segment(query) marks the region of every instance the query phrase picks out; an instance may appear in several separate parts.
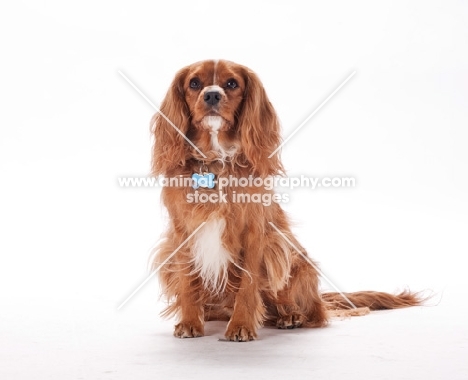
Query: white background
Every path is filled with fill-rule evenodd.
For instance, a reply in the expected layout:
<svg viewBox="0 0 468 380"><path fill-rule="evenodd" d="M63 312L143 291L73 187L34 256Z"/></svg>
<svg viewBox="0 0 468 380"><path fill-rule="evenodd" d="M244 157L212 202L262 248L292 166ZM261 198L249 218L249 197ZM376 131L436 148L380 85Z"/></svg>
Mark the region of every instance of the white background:
<svg viewBox="0 0 468 380"><path fill-rule="evenodd" d="M465 379L468 375L466 276L468 193L467 164L468 4L458 1L367 2L191 1L154 2L92 1L19 1L3 7L0 17L1 66L0 97L0 378L5 379L34 379L233 378L312 377L316 379L354 378L395 379ZM366 317L334 322L328 329L285 331L261 329L259 341L239 345L216 341L223 335L224 323L209 323L205 338L181 341L171 337L173 322L160 319L157 281L151 281L119 312L116 307L146 278L149 253L165 226L157 189L119 189L117 177L148 175L151 143L148 123L154 111L117 73L121 69L153 102L160 103L176 71L187 63L210 58L225 58L248 66L258 73L282 121L285 138L353 71L357 74L285 145L282 156L290 175L353 176L358 181L354 189L295 190L286 208L293 219L297 235L328 276L344 291L371 289L388 291L433 289L435 296L428 307L376 313Z"/></svg>

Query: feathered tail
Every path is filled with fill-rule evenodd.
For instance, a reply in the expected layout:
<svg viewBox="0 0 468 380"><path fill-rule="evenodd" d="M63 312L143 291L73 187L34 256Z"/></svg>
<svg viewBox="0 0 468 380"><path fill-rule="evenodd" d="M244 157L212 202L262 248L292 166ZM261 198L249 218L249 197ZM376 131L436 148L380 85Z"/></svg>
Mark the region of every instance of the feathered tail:
<svg viewBox="0 0 468 380"><path fill-rule="evenodd" d="M413 306L422 305L425 300L429 297L425 297L419 293L413 293L409 291L404 291L395 295L383 292L371 291L359 291L361 292L347 293L340 294L335 292L323 293L322 298L326 305L327 309L332 316L344 316L365 315L371 310L376 310L395 309Z"/></svg>

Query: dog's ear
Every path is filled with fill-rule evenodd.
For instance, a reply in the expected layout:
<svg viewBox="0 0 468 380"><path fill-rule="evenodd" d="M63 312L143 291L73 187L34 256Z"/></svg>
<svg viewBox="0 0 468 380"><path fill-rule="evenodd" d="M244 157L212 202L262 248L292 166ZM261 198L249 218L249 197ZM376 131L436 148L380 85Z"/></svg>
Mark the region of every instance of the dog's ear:
<svg viewBox="0 0 468 380"><path fill-rule="evenodd" d="M238 119L238 128L241 138L241 143L244 156L253 169L255 175L262 177L279 174L284 171L280 159L278 152L269 157L278 147L281 141L279 120L278 119L276 113L267 96L263 86L257 75L248 68L244 68L244 76L246 84L243 103Z"/></svg>
<svg viewBox="0 0 468 380"><path fill-rule="evenodd" d="M160 111L155 114L151 121L151 130L154 137L154 143L152 153L152 174L156 176L161 174L166 175L178 166L184 166L188 155L188 151L187 144L184 138L188 130L190 123L190 112L184 96L184 81L188 72L188 68L182 68L176 75L160 107Z"/></svg>

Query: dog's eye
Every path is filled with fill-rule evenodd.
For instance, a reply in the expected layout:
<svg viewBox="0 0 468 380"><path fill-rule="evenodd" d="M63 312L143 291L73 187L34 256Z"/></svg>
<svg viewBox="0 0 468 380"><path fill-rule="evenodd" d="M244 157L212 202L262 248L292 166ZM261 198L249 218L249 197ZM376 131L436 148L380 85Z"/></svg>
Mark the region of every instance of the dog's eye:
<svg viewBox="0 0 468 380"><path fill-rule="evenodd" d="M237 88L238 86L237 82L233 79L229 79L226 84L226 86L232 89Z"/></svg>
<svg viewBox="0 0 468 380"><path fill-rule="evenodd" d="M196 89L200 88L201 84L199 79L197 78L195 78L190 81L190 88L195 89Z"/></svg>

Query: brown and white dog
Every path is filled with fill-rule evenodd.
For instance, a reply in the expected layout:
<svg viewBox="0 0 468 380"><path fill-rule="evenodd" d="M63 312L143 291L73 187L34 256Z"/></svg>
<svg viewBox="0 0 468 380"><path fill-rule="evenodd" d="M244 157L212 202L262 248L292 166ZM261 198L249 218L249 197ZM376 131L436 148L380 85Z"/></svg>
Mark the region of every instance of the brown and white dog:
<svg viewBox="0 0 468 380"><path fill-rule="evenodd" d="M266 206L261 202L244 203L231 201L236 193L256 194L273 196L274 191L254 186L229 186L222 189L217 184L211 187L182 186L162 188L162 199L170 218L169 227L154 259L153 268L160 266L160 282L170 304L163 315L178 317L174 335L181 338L203 336L205 320L229 320L225 334L226 339L234 341L248 341L256 338L258 328L264 324L285 328L326 326L331 310L352 308L339 293L320 293L318 271L304 249L292 234L287 216L278 203L274 202ZM155 140L152 156L152 174L171 178L190 178L197 173L209 173L217 178L227 177L246 178L250 176L262 179L284 173L278 152L271 155L280 144L280 126L275 112L257 75L245 66L222 60L209 60L196 63L183 68L177 73L158 113L152 119L152 129ZM348 299L357 307L368 307L372 309L397 308L421 304L422 299L415 293L406 292L396 295L378 292L359 292L347 294ZM196 192L224 197L222 202L193 202Z"/></svg>

